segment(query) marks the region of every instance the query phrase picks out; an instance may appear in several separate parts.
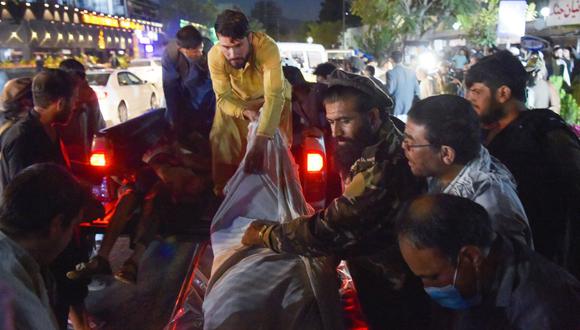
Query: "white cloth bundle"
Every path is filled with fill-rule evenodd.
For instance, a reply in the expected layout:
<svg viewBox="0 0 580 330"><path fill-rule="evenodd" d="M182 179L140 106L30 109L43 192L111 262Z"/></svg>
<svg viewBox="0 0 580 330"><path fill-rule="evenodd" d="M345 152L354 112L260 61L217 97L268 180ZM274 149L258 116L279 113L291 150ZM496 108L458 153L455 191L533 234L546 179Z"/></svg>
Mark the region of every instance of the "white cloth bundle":
<svg viewBox="0 0 580 330"><path fill-rule="evenodd" d="M276 220L282 222L304 215L312 214L313 210L306 202L302 194L294 161L280 134L276 133L273 139L269 141L265 158L265 173L258 175L248 174L243 171L244 161L226 187L226 197L213 219L211 237L214 260L210 282L203 305L205 329L343 329L338 294L338 286L334 262L328 258L308 258L272 252L268 249L244 247L241 243L242 236L249 224L256 219ZM250 126L248 140L250 146L253 141L257 125L254 121Z"/></svg>

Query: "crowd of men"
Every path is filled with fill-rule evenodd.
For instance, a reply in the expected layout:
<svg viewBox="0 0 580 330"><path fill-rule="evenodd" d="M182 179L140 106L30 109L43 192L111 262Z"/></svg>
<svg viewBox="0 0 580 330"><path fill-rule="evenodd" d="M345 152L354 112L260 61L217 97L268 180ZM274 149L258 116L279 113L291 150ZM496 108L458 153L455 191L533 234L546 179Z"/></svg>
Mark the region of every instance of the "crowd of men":
<svg viewBox="0 0 580 330"><path fill-rule="evenodd" d="M215 27L219 42L208 51L207 41L192 25L181 29L163 57L163 78L171 133L147 154L148 171L120 196L106 248L89 261L76 240L70 240L79 220L95 209L94 200L71 174L69 153L85 158L89 134L102 127L93 107L76 99L83 94L84 71L74 63L63 64L62 69L43 70L30 81L14 81L2 99L9 107L0 129L2 203L0 209L0 292L3 303L0 320L9 327L28 329L65 329L69 317L76 329L88 328L82 300L86 297L86 278L100 272L111 272L106 257L136 204L145 204L140 252L128 261L118 278L136 282L136 264L161 221L179 222L179 216L205 218L209 201L223 198L225 185L243 161L247 174L262 173L267 142L278 130L291 148L294 129L318 131L332 142L331 155L341 179L341 193L324 210L282 224L262 219L250 224L241 243L306 257L333 256L346 261L357 291L362 313L370 329L417 329L442 328L475 329L580 329L580 140L554 111L525 108L527 73L522 63L507 50L483 58L464 74L465 98L446 94L415 100L419 92L416 77L401 66L401 52L391 54L395 67L389 74L386 88L370 78L323 64L316 71L318 83L306 83L298 70L283 69L277 45L267 34L250 31L248 18L240 11L226 10L218 16ZM248 122L258 121L255 143L247 145ZM90 129L65 129L89 116L94 119ZM75 134L81 148L66 148L66 134ZM394 116L408 114L406 124ZM81 110L93 115L80 117Z"/></svg>

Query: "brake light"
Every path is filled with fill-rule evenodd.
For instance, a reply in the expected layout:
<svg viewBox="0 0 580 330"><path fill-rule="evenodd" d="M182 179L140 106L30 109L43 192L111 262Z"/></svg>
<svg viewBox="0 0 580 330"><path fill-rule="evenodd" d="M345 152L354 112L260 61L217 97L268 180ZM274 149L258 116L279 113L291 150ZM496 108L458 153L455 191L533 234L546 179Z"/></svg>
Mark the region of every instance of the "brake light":
<svg viewBox="0 0 580 330"><path fill-rule="evenodd" d="M106 99L108 97L108 93L107 91L97 90L96 92L98 99Z"/></svg>
<svg viewBox="0 0 580 330"><path fill-rule="evenodd" d="M106 167L110 165L111 161L111 155L107 151L107 143L105 137L99 134L95 134L93 138L92 144L91 153L89 160L90 165L94 167Z"/></svg>
<svg viewBox="0 0 580 330"><path fill-rule="evenodd" d="M90 160L90 164L91 166L100 167L105 167L108 165L107 162L107 158L104 152L93 152L91 155Z"/></svg>
<svg viewBox="0 0 580 330"><path fill-rule="evenodd" d="M307 165L306 168L308 173L318 172L322 171L324 167L324 160L323 155L319 153L309 152L308 151L306 161Z"/></svg>

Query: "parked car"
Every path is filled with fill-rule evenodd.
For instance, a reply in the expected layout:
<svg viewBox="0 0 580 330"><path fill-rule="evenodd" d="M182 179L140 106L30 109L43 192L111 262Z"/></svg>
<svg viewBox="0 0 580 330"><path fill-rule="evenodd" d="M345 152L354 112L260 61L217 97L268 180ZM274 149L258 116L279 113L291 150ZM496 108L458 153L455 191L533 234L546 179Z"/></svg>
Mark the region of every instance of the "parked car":
<svg viewBox="0 0 580 330"><path fill-rule="evenodd" d="M124 122L139 115L144 113L149 109L159 107L160 101L160 89L154 84L140 78L134 74L126 70L98 70L87 72L87 81L96 93L99 101L99 105L104 118L108 126Z"/></svg>
<svg viewBox="0 0 580 330"><path fill-rule="evenodd" d="M143 154L165 135L169 127L164 118L165 109L160 108L148 112L125 122L102 130L95 136L90 159L91 173L98 173L101 179L97 180L98 184L93 187L93 191L101 198L107 197L106 202L113 202L116 197L114 190L114 181L107 178L112 176L123 177L128 172L133 172L143 165L142 158ZM320 209L325 206L327 199L326 189L327 181L327 164L325 143L322 136L312 135L306 135L301 144L293 153L298 166L301 183L306 200L316 209Z"/></svg>
<svg viewBox="0 0 580 330"><path fill-rule="evenodd" d="M143 58L135 59L131 60L127 69L127 70L136 75L142 79L155 84L162 87L162 67L161 58L157 57L152 58Z"/></svg>
<svg viewBox="0 0 580 330"><path fill-rule="evenodd" d="M135 74L140 78L149 82L155 84L158 90L158 98L160 107L166 107L166 103L163 89L162 74L162 63L160 57L154 57L150 58L146 58L134 59L129 63L127 70Z"/></svg>
<svg viewBox="0 0 580 330"><path fill-rule="evenodd" d="M287 64L297 66L302 72L306 80L312 82L316 82L316 78L313 74L314 69L320 64L328 61L328 57L323 46L319 44L300 43L282 42L277 43L280 52L281 58L285 60Z"/></svg>

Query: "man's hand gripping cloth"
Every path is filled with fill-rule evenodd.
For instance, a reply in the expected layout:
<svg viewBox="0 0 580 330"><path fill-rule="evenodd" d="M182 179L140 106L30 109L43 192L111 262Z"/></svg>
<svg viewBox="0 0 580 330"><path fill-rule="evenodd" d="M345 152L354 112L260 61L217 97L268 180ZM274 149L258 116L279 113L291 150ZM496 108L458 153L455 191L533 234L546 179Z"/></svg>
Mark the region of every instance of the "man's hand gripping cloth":
<svg viewBox="0 0 580 330"><path fill-rule="evenodd" d="M299 216L310 214L314 211L306 202L302 193L297 173L297 167L278 131L269 142L265 159L265 170L263 174L248 174L243 171L244 160L225 188L226 197L212 221L211 238L214 257L212 273L203 306L205 324L203 329L343 329L338 293L338 286L334 260L327 258L310 258L276 253L266 248L244 247L241 243L241 239L248 225L255 220L268 219L282 222L289 221ZM251 123L249 127L248 144L253 144L257 123Z"/></svg>

